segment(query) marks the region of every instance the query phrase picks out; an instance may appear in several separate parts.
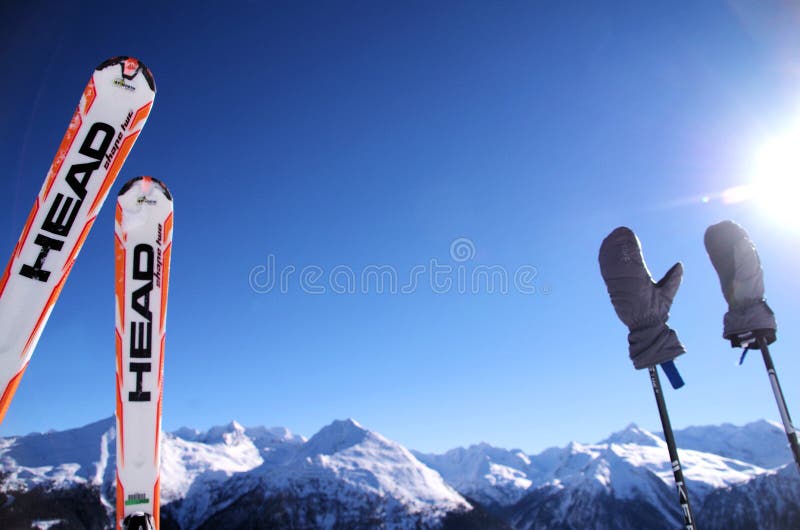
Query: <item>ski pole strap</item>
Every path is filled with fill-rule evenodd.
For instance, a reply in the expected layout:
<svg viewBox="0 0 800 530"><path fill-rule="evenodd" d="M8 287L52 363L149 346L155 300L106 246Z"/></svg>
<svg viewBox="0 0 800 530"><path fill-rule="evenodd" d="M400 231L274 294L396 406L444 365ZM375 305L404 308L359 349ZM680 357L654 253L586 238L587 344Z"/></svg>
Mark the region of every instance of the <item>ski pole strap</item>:
<svg viewBox="0 0 800 530"><path fill-rule="evenodd" d="M669 380L671 385L675 389L679 389L685 384L673 360L672 360L659 364Z"/></svg>
<svg viewBox="0 0 800 530"><path fill-rule="evenodd" d="M743 364L745 357L748 352L750 348L750 347L749 343L743 350L743 351L740 357L739 362L738 364L741 366Z"/></svg>

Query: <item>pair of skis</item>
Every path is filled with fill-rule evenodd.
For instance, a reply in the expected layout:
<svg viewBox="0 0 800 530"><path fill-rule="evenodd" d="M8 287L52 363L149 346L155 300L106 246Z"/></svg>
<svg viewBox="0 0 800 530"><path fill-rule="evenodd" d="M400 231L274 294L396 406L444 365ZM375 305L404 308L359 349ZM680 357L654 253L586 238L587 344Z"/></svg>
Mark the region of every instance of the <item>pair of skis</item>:
<svg viewBox="0 0 800 530"><path fill-rule="evenodd" d="M105 199L149 115L155 95L155 82L148 68L133 57L116 57L99 65L86 86L0 282L0 418L2 422L50 314ZM119 195L115 214L117 419L117 526L133 530L159 527L159 485L160 429L165 321L172 232L172 198L164 185L149 177L138 177L124 186Z"/></svg>

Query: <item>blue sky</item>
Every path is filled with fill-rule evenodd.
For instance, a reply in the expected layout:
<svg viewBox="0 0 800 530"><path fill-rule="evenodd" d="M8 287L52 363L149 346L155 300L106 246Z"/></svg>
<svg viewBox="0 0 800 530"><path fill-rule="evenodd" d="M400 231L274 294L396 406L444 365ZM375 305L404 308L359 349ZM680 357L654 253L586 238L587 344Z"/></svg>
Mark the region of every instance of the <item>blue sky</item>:
<svg viewBox="0 0 800 530"><path fill-rule="evenodd" d="M165 370L164 428L207 427L234 419L246 425L281 425L308 436L335 418L349 417L412 448L432 452L481 441L534 452L572 440L595 441L631 422L658 431L660 424L646 372L635 372L627 356L626 330L614 314L596 264L602 237L623 223L639 233L650 268L658 278L678 259L687 269L670 321L689 352L677 362L688 385L666 395L674 427L778 417L764 368L756 353L737 368L738 353L720 339L724 300L701 240L706 226L728 217L743 223L757 244L766 270L767 297L779 320L779 338L772 351L791 411L800 417L800 341L798 225L779 221L752 200L728 205L713 195L749 182L752 154L762 140L791 126L798 117L800 74L798 13L773 2L587 3L261 2L230 1L179 4L9 3L0 8L0 98L6 102L0 123L0 162L4 192L0 212L0 246L9 256L92 67L113 55L136 55L153 70L158 89L153 111L72 271L0 432L7 435L79 426L114 412L113 199L125 180L145 173L166 181L175 198L176 217ZM432 261L471 273L478 266L535 267L534 293L436 292L423 280L412 293L307 294L295 276L286 292L253 290L249 276L272 255L277 267L347 268L357 277L370 266L391 266L401 279ZM465 237L470 259L460 263L451 257L451 242Z"/></svg>

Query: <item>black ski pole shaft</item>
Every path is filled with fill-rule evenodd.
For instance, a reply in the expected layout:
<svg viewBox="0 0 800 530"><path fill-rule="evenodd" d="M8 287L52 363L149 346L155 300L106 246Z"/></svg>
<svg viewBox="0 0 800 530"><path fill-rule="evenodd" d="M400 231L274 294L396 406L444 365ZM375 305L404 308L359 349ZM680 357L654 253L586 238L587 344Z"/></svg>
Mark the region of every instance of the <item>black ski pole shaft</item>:
<svg viewBox="0 0 800 530"><path fill-rule="evenodd" d="M684 526L685 530L696 530L694 519L689 499L688 492L684 479L675 441L662 390L656 366L650 366L649 369L651 380L667 445L671 464L679 496L679 500L684 518Z"/></svg>
<svg viewBox="0 0 800 530"><path fill-rule="evenodd" d="M793 456L798 467L800 470L800 446L797 435L792 423L785 400L768 347L765 337L758 337L757 341L761 351L765 365L780 413L781 418L787 435Z"/></svg>

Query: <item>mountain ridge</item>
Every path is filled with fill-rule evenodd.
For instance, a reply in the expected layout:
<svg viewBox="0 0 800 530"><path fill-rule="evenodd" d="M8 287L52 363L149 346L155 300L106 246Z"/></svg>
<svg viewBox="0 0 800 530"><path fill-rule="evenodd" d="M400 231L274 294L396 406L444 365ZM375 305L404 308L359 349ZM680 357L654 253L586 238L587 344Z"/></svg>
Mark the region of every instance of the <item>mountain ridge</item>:
<svg viewBox="0 0 800 530"><path fill-rule="evenodd" d="M264 527L369 528L376 526L401 530L416 528L597 528L673 528L680 520L671 469L662 436L631 424L596 443L573 442L532 454L480 443L432 455L410 450L350 419L332 421L308 439L282 427L245 427L234 421L202 431L185 427L164 434L162 449L162 528ZM106 528L113 524L115 451L115 425L113 416L75 429L0 438L0 526L29 525L31 510L71 528ZM730 425L689 427L676 432L689 491L699 517L706 513L716 521L731 516L733 499L747 499L747 506L766 521L800 521L800 483L780 426L764 419L741 426ZM753 501L753 491L764 497ZM724 521L736 529L737 521Z"/></svg>

